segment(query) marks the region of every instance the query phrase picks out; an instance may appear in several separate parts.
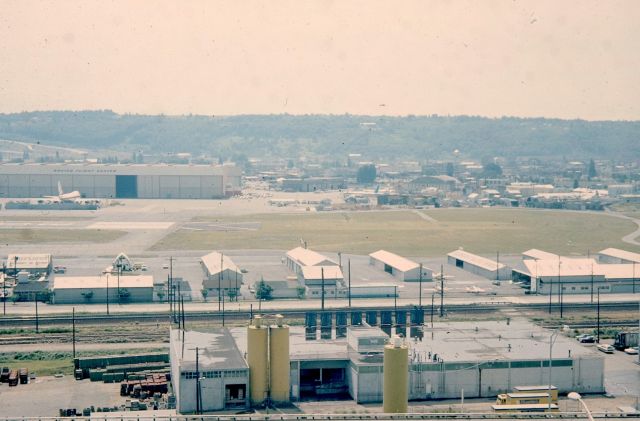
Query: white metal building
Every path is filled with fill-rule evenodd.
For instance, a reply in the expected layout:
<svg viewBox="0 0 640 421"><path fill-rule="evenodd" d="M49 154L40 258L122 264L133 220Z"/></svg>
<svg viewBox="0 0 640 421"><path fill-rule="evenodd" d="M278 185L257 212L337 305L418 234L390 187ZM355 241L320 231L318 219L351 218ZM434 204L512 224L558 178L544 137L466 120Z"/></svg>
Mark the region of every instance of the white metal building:
<svg viewBox="0 0 640 421"><path fill-rule="evenodd" d="M8 273L21 272L23 271L31 274L36 273L46 274L47 275L51 273L52 269L52 254L40 253L42 254L9 254L7 258L6 265L7 271Z"/></svg>
<svg viewBox="0 0 640 421"><path fill-rule="evenodd" d="M304 266L339 266L336 262L323 255L312 250L301 247L297 247L286 252L286 262L288 268L297 274L301 273Z"/></svg>
<svg viewBox="0 0 640 421"><path fill-rule="evenodd" d="M640 254L620 249L614 248L608 248L598 252L598 257L600 262L603 263L619 264L626 263L633 263L640 264Z"/></svg>
<svg viewBox="0 0 640 421"><path fill-rule="evenodd" d="M51 293L51 302L55 304L71 304L82 303L86 304L99 303L106 303L108 294L109 302L113 304L117 303L119 294L121 303L135 303L152 302L154 297L154 281L152 276L144 275L133 276L129 275L116 276L111 274L106 274L101 276L56 276L50 287Z"/></svg>
<svg viewBox="0 0 640 421"><path fill-rule="evenodd" d="M398 255L384 250L379 250L370 254L370 264L390 274L399 280L409 282L422 280L425 281L431 281L433 277L433 271L426 267L422 266L422 274L420 274L420 265L417 263L404 257Z"/></svg>
<svg viewBox="0 0 640 421"><path fill-rule="evenodd" d="M203 271L204 277L202 284L203 289L207 289L212 293L216 294L220 288L227 296L229 290L234 289L238 291L243 283L243 274L241 270L233 261L230 257L219 252L215 251L201 257L201 266Z"/></svg>
<svg viewBox="0 0 640 421"><path fill-rule="evenodd" d="M234 340L227 329L221 328L205 332L174 330L170 330L170 357L173 391L176 397L176 408L178 412L183 414L196 412L197 407L196 396L200 394L200 407L203 412L219 410L235 410L247 408L249 404L247 397L249 393L249 371L248 366L243 356L238 349Z"/></svg>
<svg viewBox="0 0 640 421"><path fill-rule="evenodd" d="M559 255L537 249L531 249L522 253L523 260L542 260L557 259Z"/></svg>
<svg viewBox="0 0 640 421"><path fill-rule="evenodd" d="M470 253L461 249L448 253L448 263L462 269L492 280L504 280L511 279L511 268L495 260L490 259Z"/></svg>
<svg viewBox="0 0 640 421"><path fill-rule="evenodd" d="M97 164L91 163L69 164L18 164L6 163L0 165L0 197L29 198L57 195L59 181L65 191L79 191L84 198L123 198L206 199L221 198L240 191L241 179L241 169L234 166L147 164Z"/></svg>

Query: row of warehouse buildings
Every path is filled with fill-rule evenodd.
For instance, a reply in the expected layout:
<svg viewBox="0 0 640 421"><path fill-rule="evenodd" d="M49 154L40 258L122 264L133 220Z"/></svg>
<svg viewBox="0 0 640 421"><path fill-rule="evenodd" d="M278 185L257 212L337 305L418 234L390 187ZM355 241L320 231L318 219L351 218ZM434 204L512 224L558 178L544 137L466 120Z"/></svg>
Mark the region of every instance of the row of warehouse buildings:
<svg viewBox="0 0 640 421"><path fill-rule="evenodd" d="M123 198L168 199L213 199L227 197L239 193L241 189L241 169L233 165L182 165L160 164L113 164L79 163L42 164L32 163L27 164L1 163L0 168L0 198L35 198L58 195L58 183L67 191L78 191L85 198Z"/></svg>

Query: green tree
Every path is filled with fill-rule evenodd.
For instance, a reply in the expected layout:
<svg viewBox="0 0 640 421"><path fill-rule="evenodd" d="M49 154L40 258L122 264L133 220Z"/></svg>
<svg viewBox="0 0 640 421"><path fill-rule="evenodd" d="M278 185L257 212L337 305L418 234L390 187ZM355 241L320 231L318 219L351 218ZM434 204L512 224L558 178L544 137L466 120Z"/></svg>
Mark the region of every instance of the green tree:
<svg viewBox="0 0 640 421"><path fill-rule="evenodd" d="M370 184L374 182L376 178L377 174L376 168L374 164L368 164L362 166L358 169L357 176L357 182L363 184Z"/></svg>
<svg viewBox="0 0 640 421"><path fill-rule="evenodd" d="M237 301L238 294L238 290L234 288L228 290L227 295L229 297L229 301Z"/></svg>
<svg viewBox="0 0 640 421"><path fill-rule="evenodd" d="M496 178L501 176L502 174L502 168L497 164L490 162L491 163L486 163L483 167L483 172L482 176L485 178Z"/></svg>
<svg viewBox="0 0 640 421"><path fill-rule="evenodd" d="M273 289L270 285L266 284L264 280L262 278L261 281L257 284L256 289L255 295L257 299L264 300L270 300L272 299L272 295Z"/></svg>
<svg viewBox="0 0 640 421"><path fill-rule="evenodd" d="M205 288L204 287L201 291L201 293L205 302L207 301L208 293L209 295L209 290Z"/></svg>

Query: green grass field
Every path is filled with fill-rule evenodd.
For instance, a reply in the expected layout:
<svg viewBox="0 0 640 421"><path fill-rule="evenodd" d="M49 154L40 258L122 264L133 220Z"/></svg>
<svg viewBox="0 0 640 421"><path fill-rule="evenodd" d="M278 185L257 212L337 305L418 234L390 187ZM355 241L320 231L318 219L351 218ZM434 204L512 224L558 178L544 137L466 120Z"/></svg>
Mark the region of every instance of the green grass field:
<svg viewBox="0 0 640 421"><path fill-rule="evenodd" d="M476 253L520 253L530 248L538 248L556 253L568 254L599 250L608 247L618 247L636 251L640 249L622 242L620 238L636 229L632 222L603 214L574 212L515 209L436 209L421 211L436 222L420 217L416 211L401 211L289 214L267 214L205 219L201 218L197 221L210 221L218 224L255 222L261 224L258 230L201 231L180 229L153 245L152 250L268 249L289 249L298 246L301 238L308 242L308 247L316 250L366 254L381 248L409 256L439 256L461 247Z"/></svg>
<svg viewBox="0 0 640 421"><path fill-rule="evenodd" d="M73 230L51 229L2 229L0 232L0 242L13 245L18 244L55 243L73 243L77 242L106 243L117 239L125 235L127 232L112 230L101 230L81 229Z"/></svg>

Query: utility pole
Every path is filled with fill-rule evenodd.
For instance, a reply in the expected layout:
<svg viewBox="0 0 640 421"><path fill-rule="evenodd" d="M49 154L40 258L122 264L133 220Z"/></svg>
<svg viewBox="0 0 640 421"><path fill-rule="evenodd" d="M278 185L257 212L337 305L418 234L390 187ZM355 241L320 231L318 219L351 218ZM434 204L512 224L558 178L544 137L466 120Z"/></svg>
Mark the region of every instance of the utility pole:
<svg viewBox="0 0 640 421"><path fill-rule="evenodd" d="M106 276L106 301L107 311L107 315L110 315L109 306L109 273L107 273Z"/></svg>
<svg viewBox="0 0 640 421"><path fill-rule="evenodd" d="M184 301L184 297L180 297L181 303L181 315L182 321L183 339L183 344L184 342L184 332L186 329L185 324L185 320Z"/></svg>
<svg viewBox="0 0 640 421"><path fill-rule="evenodd" d="M322 267L321 269L321 310L324 311L325 305L325 285L324 274L324 270Z"/></svg>
<svg viewBox="0 0 640 421"><path fill-rule="evenodd" d="M419 307L421 311L422 309L422 282L423 266L421 262L419 268L420 272L419 277Z"/></svg>
<svg viewBox="0 0 640 421"><path fill-rule="evenodd" d="M223 268L223 255L224 254L220 253L221 257L220 262L220 269L218 279L218 311L221 311L221 302L222 298L221 291L221 287Z"/></svg>
<svg viewBox="0 0 640 421"><path fill-rule="evenodd" d="M3 315L6 315L6 279L7 281L6 272L6 264L3 263Z"/></svg>
<svg viewBox="0 0 640 421"><path fill-rule="evenodd" d="M591 261L591 299L591 303L593 303L594 296L593 292L594 286L594 278L593 265L593 261Z"/></svg>
<svg viewBox="0 0 640 421"><path fill-rule="evenodd" d="M35 325L36 333L39 333L39 326L38 307L38 294L37 291L34 295L35 301Z"/></svg>
<svg viewBox="0 0 640 421"><path fill-rule="evenodd" d="M597 294L597 337L596 342L599 343L600 337L600 287L598 287Z"/></svg>
<svg viewBox="0 0 640 421"><path fill-rule="evenodd" d="M171 312L171 316L173 319L175 324L175 313L176 309L175 308L176 304L175 299L175 286L173 282L173 264L174 258L170 255L169 262L169 276L170 294L170 298L171 306L170 304Z"/></svg>
<svg viewBox="0 0 640 421"><path fill-rule="evenodd" d="M635 271L635 267L636 263L634 260L632 263L632 277L633 291L634 295L636 291L636 286ZM640 356L640 353L639 354Z"/></svg>
<svg viewBox="0 0 640 421"><path fill-rule="evenodd" d="M197 347L195 348L196 356L195 362L196 364L196 413L199 414L201 413L200 381L199 362L199 348Z"/></svg>
<svg viewBox="0 0 640 421"><path fill-rule="evenodd" d="M74 361L76 357L76 337L75 318L75 307L73 307L72 310L72 336L73 356Z"/></svg>
<svg viewBox="0 0 640 421"><path fill-rule="evenodd" d="M120 278L121 264L119 260L116 266L117 270L117 293L118 305L122 304L121 303L120 290Z"/></svg>
<svg viewBox="0 0 640 421"><path fill-rule="evenodd" d="M223 296L222 305L222 325L224 328L225 324L225 301Z"/></svg>
<svg viewBox="0 0 640 421"><path fill-rule="evenodd" d="M434 310L434 300L435 294L432 293L431 298L431 312L430 316L431 328L433 329Z"/></svg>
<svg viewBox="0 0 640 421"><path fill-rule="evenodd" d="M562 290L563 290L560 273L561 269L561 257L562 256L558 255L558 294L560 309L560 317L562 320L563 316L563 307L562 303L563 295Z"/></svg>
<svg viewBox="0 0 640 421"><path fill-rule="evenodd" d="M499 251L497 251L496 254L496 282L499 282Z"/></svg>
<svg viewBox="0 0 640 421"><path fill-rule="evenodd" d="M351 275L350 258L348 261L348 305L350 309L351 307Z"/></svg>
<svg viewBox="0 0 640 421"><path fill-rule="evenodd" d="M441 285L440 292L440 318L444 317L444 280L443 265L441 265L441 269L440 284Z"/></svg>
<svg viewBox="0 0 640 421"><path fill-rule="evenodd" d="M178 285L178 292L177 301L178 307L176 313L175 311L174 320L178 319L177 320L179 330L181 327L181 302L182 300L181 287L182 286Z"/></svg>

